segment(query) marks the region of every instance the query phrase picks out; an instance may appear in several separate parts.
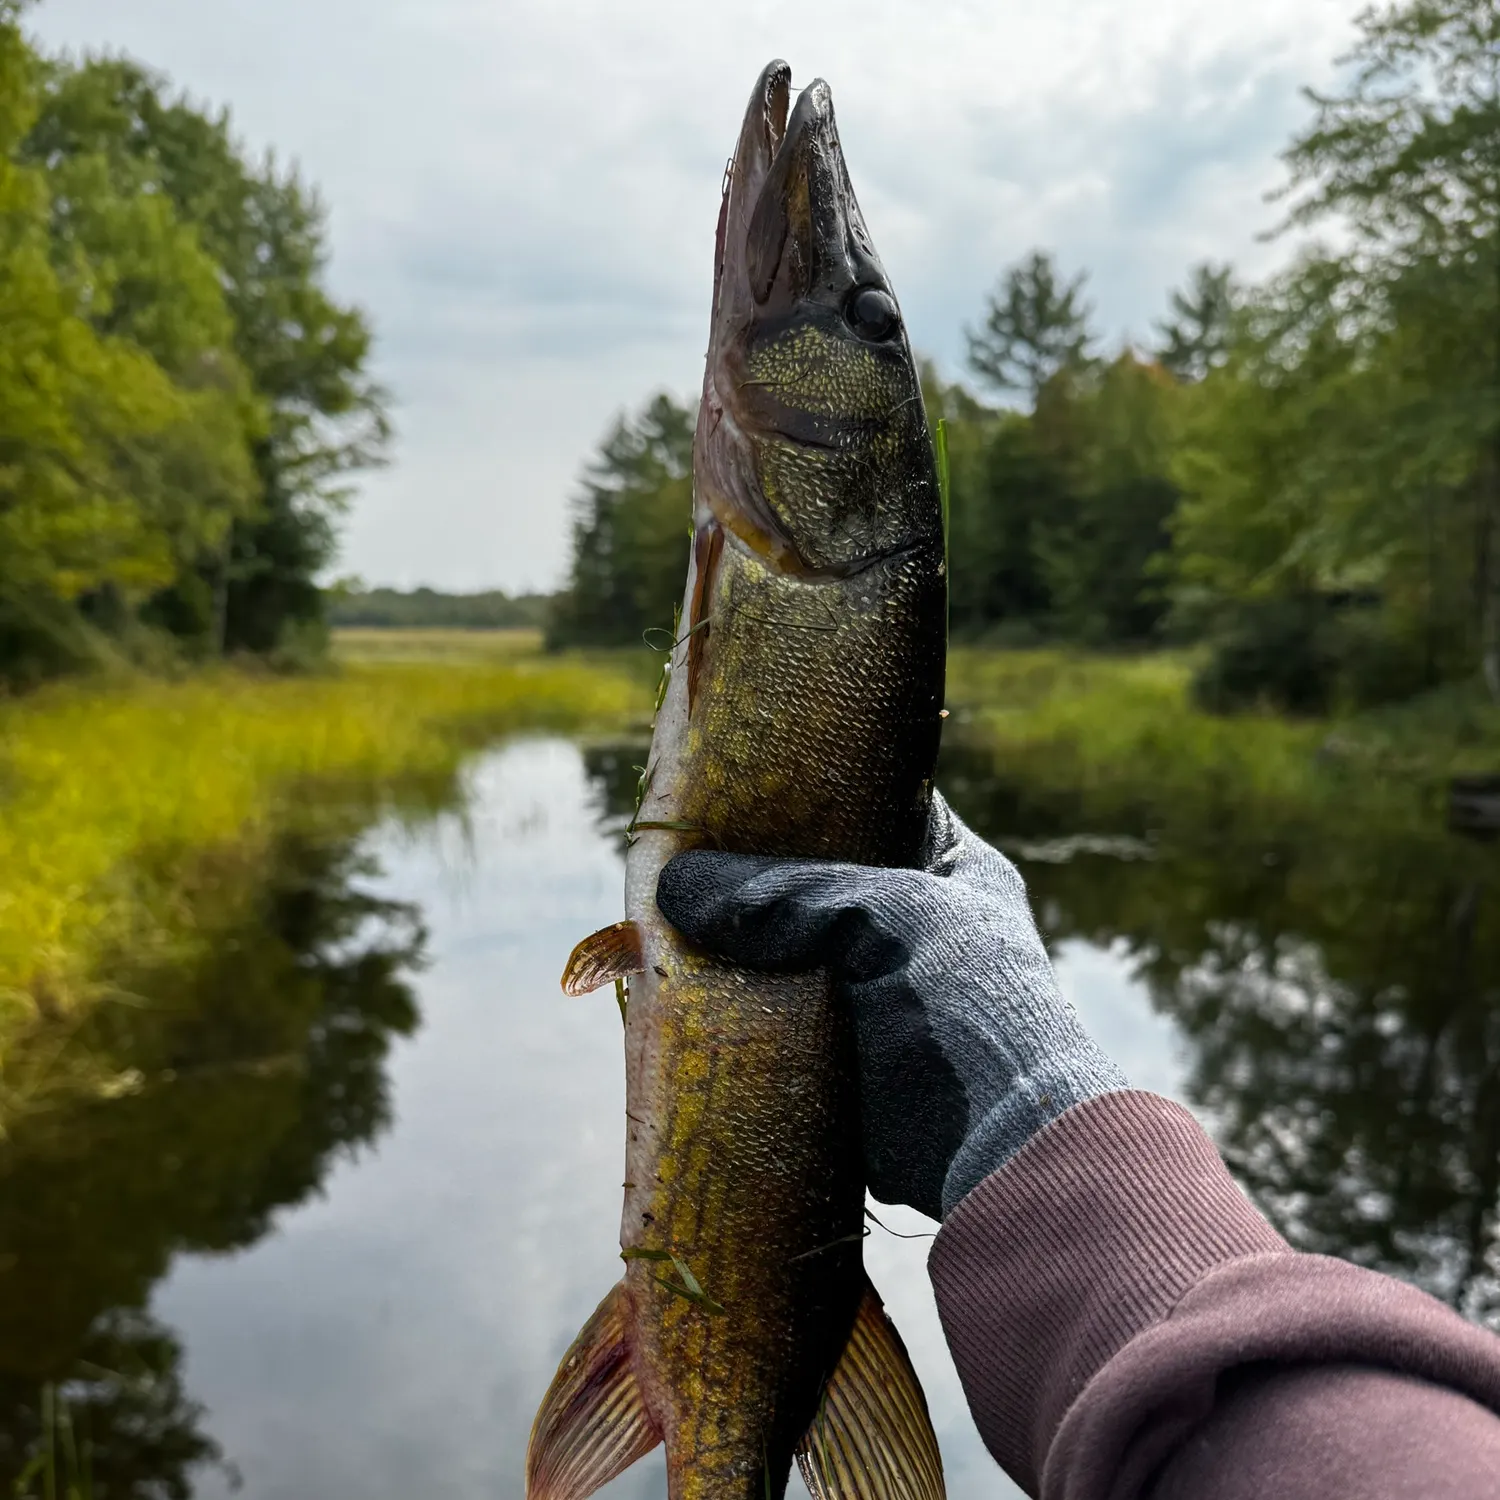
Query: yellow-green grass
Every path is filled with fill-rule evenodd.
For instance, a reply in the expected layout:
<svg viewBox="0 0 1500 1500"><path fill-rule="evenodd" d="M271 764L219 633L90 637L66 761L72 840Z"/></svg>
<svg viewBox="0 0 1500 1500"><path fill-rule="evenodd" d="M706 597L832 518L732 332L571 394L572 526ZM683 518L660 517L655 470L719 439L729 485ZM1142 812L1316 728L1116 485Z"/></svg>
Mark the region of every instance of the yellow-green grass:
<svg viewBox="0 0 1500 1500"><path fill-rule="evenodd" d="M519 655L536 654L543 640L540 631L526 629L482 630L444 629L398 629L350 626L333 632L333 647L336 660L349 663L374 664L391 662L468 663L512 659Z"/></svg>
<svg viewBox="0 0 1500 1500"><path fill-rule="evenodd" d="M1230 780L1248 797L1286 789L1301 781L1328 727L1265 715L1213 716L1193 707L1188 690L1192 666L1184 656L1169 654L1110 657L1054 650L1004 652L960 649L952 653L948 698L960 732L968 730L1039 766L1051 761L1058 771L1085 784L1120 780L1178 782L1187 774Z"/></svg>
<svg viewBox="0 0 1500 1500"><path fill-rule="evenodd" d="M642 648L582 657L545 657L525 632L361 631L338 634L335 671L323 677L279 678L224 671L172 682L64 685L0 705L0 1051L43 1016L76 1014L107 992L108 955L180 944L192 928L191 884L206 855L230 850L241 863L275 836L299 803L292 790L314 779L363 787L366 798L399 780L448 776L471 746L518 730L640 732L661 660ZM1418 792L1452 771L1500 766L1500 711L1470 695L1433 699L1388 713L1330 722L1293 722L1264 713L1218 718L1193 707L1188 689L1192 663L1185 655L1107 657L1064 651L1004 651L958 648L950 669L951 734L977 739L1019 776L1157 801L1206 796L1291 807L1310 798L1379 796L1428 817Z"/></svg>
<svg viewBox="0 0 1500 1500"><path fill-rule="evenodd" d="M1446 776L1480 770L1500 770L1500 710L1475 688L1449 689L1382 711L1302 721L1265 711L1216 716L1196 707L1189 692L1194 662L1187 652L1110 656L1063 650L1003 651L959 647L951 653L948 696L954 733L988 746L1020 776L1164 802L1183 795L1286 808L1335 797L1404 808L1411 816L1428 817Z"/></svg>
<svg viewBox="0 0 1500 1500"><path fill-rule="evenodd" d="M508 658L351 664L325 677L282 678L223 671L178 682L138 681L123 685L71 684L0 704L0 1049L42 1017L75 1014L106 990L99 964L108 953L177 941L193 920L185 892L206 851L263 847L299 803L294 789L320 779L377 789L401 780L451 774L467 747L518 730L620 729L649 713L649 695L627 673L569 659L548 659L516 649Z"/></svg>

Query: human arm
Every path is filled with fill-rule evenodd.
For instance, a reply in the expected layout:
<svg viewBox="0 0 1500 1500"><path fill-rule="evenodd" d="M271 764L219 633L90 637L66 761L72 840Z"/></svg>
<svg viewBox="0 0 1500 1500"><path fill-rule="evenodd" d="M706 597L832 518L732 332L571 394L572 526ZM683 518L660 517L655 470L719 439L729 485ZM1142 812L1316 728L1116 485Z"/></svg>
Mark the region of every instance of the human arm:
<svg viewBox="0 0 1500 1500"><path fill-rule="evenodd" d="M945 1218L930 1264L940 1312L975 1419L992 1453L1030 1493L1078 1500L1267 1494L1328 1497L1485 1493L1474 1477L1500 1471L1500 1341L1399 1282L1324 1258L1295 1254L1241 1193L1190 1114L1166 1100L1130 1090L1060 996L1015 868L938 805L927 870L893 871L693 853L668 865L658 895L663 911L687 936L735 962L762 968L827 967L853 1013L860 1053L869 1179L876 1194Z"/></svg>

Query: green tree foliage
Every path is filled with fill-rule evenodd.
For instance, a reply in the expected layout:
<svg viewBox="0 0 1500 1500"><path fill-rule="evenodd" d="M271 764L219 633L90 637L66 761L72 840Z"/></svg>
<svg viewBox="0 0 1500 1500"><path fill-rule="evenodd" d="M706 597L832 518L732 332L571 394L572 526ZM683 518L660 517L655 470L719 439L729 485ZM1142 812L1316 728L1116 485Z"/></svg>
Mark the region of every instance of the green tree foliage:
<svg viewBox="0 0 1500 1500"><path fill-rule="evenodd" d="M1159 364L1143 362L1128 350L1109 363L1096 363L1057 376L1044 390L1032 421L1038 443L1057 477L1061 501L1039 523L1035 545L1047 585L1054 630L1068 637L1092 644L1150 641L1167 607L1155 566L1169 542L1168 525L1179 495L1169 475L1178 392L1176 381Z"/></svg>
<svg viewBox="0 0 1500 1500"><path fill-rule="evenodd" d="M1193 392L1175 472L1188 496L1174 524L1180 613L1220 637L1219 659L1206 684L1215 697L1230 661L1286 661L1292 639L1300 637L1308 671L1321 678L1315 703L1397 697L1481 667L1500 692L1500 127L1500 8L1491 0L1422 0L1365 12L1346 91L1314 98L1316 118L1286 154L1292 172L1290 224L1312 224L1336 215L1354 234L1343 255L1315 254L1249 298L1226 363ZM1254 677L1234 668L1235 696L1252 696ZM1287 694L1268 679L1260 696L1287 702Z"/></svg>
<svg viewBox="0 0 1500 1500"><path fill-rule="evenodd" d="M585 473L575 508L572 572L567 587L558 599L549 635L552 644L598 644L637 641L647 629L670 630L684 584L692 518L691 453L696 411L664 393L656 395L636 415L620 418Z"/></svg>
<svg viewBox="0 0 1500 1500"><path fill-rule="evenodd" d="M1060 372L1084 362L1095 338L1089 326L1091 309L1082 296L1087 277L1081 273L1070 280L1060 273L1049 251L1037 250L1006 272L988 303L983 327L967 331L970 368L984 381L1000 391L1024 393L1034 404L1046 383Z"/></svg>
<svg viewBox="0 0 1500 1500"><path fill-rule="evenodd" d="M231 137L226 115L207 115L169 96L165 80L126 60L45 60L26 43L16 0L0 0L0 678L24 681L96 655L105 635L139 636L143 622L167 629L200 650L273 650L299 622L317 622L322 608L313 576L330 559L342 475L377 459L386 433L379 392L364 373L371 338L360 313L332 302L325 290L322 210L294 173L246 159Z"/></svg>
<svg viewBox="0 0 1500 1500"><path fill-rule="evenodd" d="M0 399L0 673L25 679L72 664L89 651L76 603L105 588L138 598L169 582L175 573L174 537L185 532L222 533L233 511L248 504L254 481L242 433L252 414L234 361L223 347L230 329L209 266L195 246L149 210L134 215L111 203L86 202L84 174L31 162L22 148L39 115L42 68L19 32L15 5L0 6ZM163 356L129 336L129 282L150 274L165 286L178 323ZM116 257L90 257L63 229L96 215L115 218L120 237Z"/></svg>
<svg viewBox="0 0 1500 1500"><path fill-rule="evenodd" d="M232 138L227 112L210 115L169 97L165 80L127 59L104 58L50 68L40 117L27 145L37 160L58 160L98 184L99 194L161 202L158 212L178 218L208 258L227 313L232 351L248 375L266 419L247 433L258 479L256 503L218 546L203 547L158 613L178 626L216 633L225 649L272 650L288 627L317 622L322 608L314 576L331 558L345 475L379 460L388 432L381 392L366 373L372 338L363 314L334 302L323 285L326 262L324 209L293 168L248 160ZM173 337L184 299L152 294L151 282L138 276L132 284L137 336L148 342ZM115 244L105 223L101 249Z"/></svg>
<svg viewBox="0 0 1500 1500"><path fill-rule="evenodd" d="M957 636L1022 644L1054 636L1098 645L1152 640L1167 603L1157 573L1169 540L1167 524L1178 496L1169 474L1177 385L1169 374L1127 352L1111 362L1076 363L1054 373L1039 390L1034 412L989 409L960 387L944 384L929 368L923 382L930 417L947 423L951 465L951 620Z"/></svg>
<svg viewBox="0 0 1500 1500"><path fill-rule="evenodd" d="M983 635L1020 642L1034 639L1051 600L1038 551L1039 526L1062 499L1058 478L1037 445L1029 419L1017 412L991 410L958 384L945 384L930 365L923 370L923 387L929 418L946 422L950 460L950 617L952 630L959 638Z"/></svg>

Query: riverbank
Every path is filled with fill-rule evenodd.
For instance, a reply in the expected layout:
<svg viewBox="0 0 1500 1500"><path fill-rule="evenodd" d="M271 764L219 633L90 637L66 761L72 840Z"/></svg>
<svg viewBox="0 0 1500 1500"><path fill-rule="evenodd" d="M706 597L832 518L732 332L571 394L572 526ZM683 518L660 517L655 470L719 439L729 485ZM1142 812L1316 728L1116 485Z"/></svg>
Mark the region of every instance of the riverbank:
<svg viewBox="0 0 1500 1500"><path fill-rule="evenodd" d="M44 1031L62 1033L106 999L134 1005L112 978L143 956L165 959L203 942L205 900L222 920L226 893L251 888L269 849L292 827L338 821L340 834L417 795L428 807L454 795L454 774L468 750L528 730L643 738L660 658L643 649L548 658L531 632L353 631L340 634L328 674L294 679L222 670L174 682L70 683L0 705L0 1110L23 1084L11 1066L17 1040ZM1475 693L1449 693L1381 713L1334 721L1290 721L1270 714L1219 718L1193 708L1187 690L1192 663L1184 656L1101 657L1062 651L996 651L957 647L951 656L949 746L983 757L1049 799L1087 795L1092 818L1117 808L1122 826L1161 826L1180 808L1264 809L1267 819L1286 826L1334 811L1436 827L1447 776L1500 766L1500 712Z"/></svg>
<svg viewBox="0 0 1500 1500"><path fill-rule="evenodd" d="M949 679L950 737L994 752L1017 774L1042 784L1114 792L1121 800L1158 805L1165 811L1180 797L1260 805L1285 817L1341 797L1361 806L1378 801L1389 813L1425 819L1434 815L1451 776L1500 771L1500 709L1475 688L1449 688L1389 708L1329 719L1291 719L1271 712L1216 716L1194 707L1189 691L1193 663L1184 652L1110 657L1061 650L1009 651L957 648L951 653Z"/></svg>
<svg viewBox="0 0 1500 1500"><path fill-rule="evenodd" d="M336 816L369 818L403 789L439 798L467 750L519 731L622 732L649 710L648 692L626 664L540 657L533 646L479 649L433 659L373 660L355 648L327 675L286 679L224 670L179 680L65 684L0 705L0 1091L12 1045L39 1025L70 1022L110 996L110 956L192 947L200 890L234 881L232 871L248 869L292 823ZM338 788L336 795L306 796L310 784Z"/></svg>

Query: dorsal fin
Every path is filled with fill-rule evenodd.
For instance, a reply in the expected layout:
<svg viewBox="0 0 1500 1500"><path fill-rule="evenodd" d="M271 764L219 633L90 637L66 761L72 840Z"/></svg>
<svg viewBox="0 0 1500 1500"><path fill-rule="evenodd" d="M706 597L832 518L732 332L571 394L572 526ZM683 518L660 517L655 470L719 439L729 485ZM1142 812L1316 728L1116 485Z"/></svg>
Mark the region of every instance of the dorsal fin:
<svg viewBox="0 0 1500 1500"><path fill-rule="evenodd" d="M632 1320L630 1298L622 1281L606 1296L566 1353L537 1414L528 1447L526 1471L526 1500L582 1500L657 1446L661 1434L649 1414L631 1363L629 1341Z"/></svg>
<svg viewBox="0 0 1500 1500"><path fill-rule="evenodd" d="M922 1391L906 1351L874 1288L868 1285L845 1351L825 1388L819 1411L797 1451L798 1466L814 1500L943 1500L945 1492L940 1454Z"/></svg>
<svg viewBox="0 0 1500 1500"><path fill-rule="evenodd" d="M563 990L572 997L586 994L616 980L643 972L645 963L641 930L635 921L625 920L599 930L580 942L571 953L561 980Z"/></svg>

